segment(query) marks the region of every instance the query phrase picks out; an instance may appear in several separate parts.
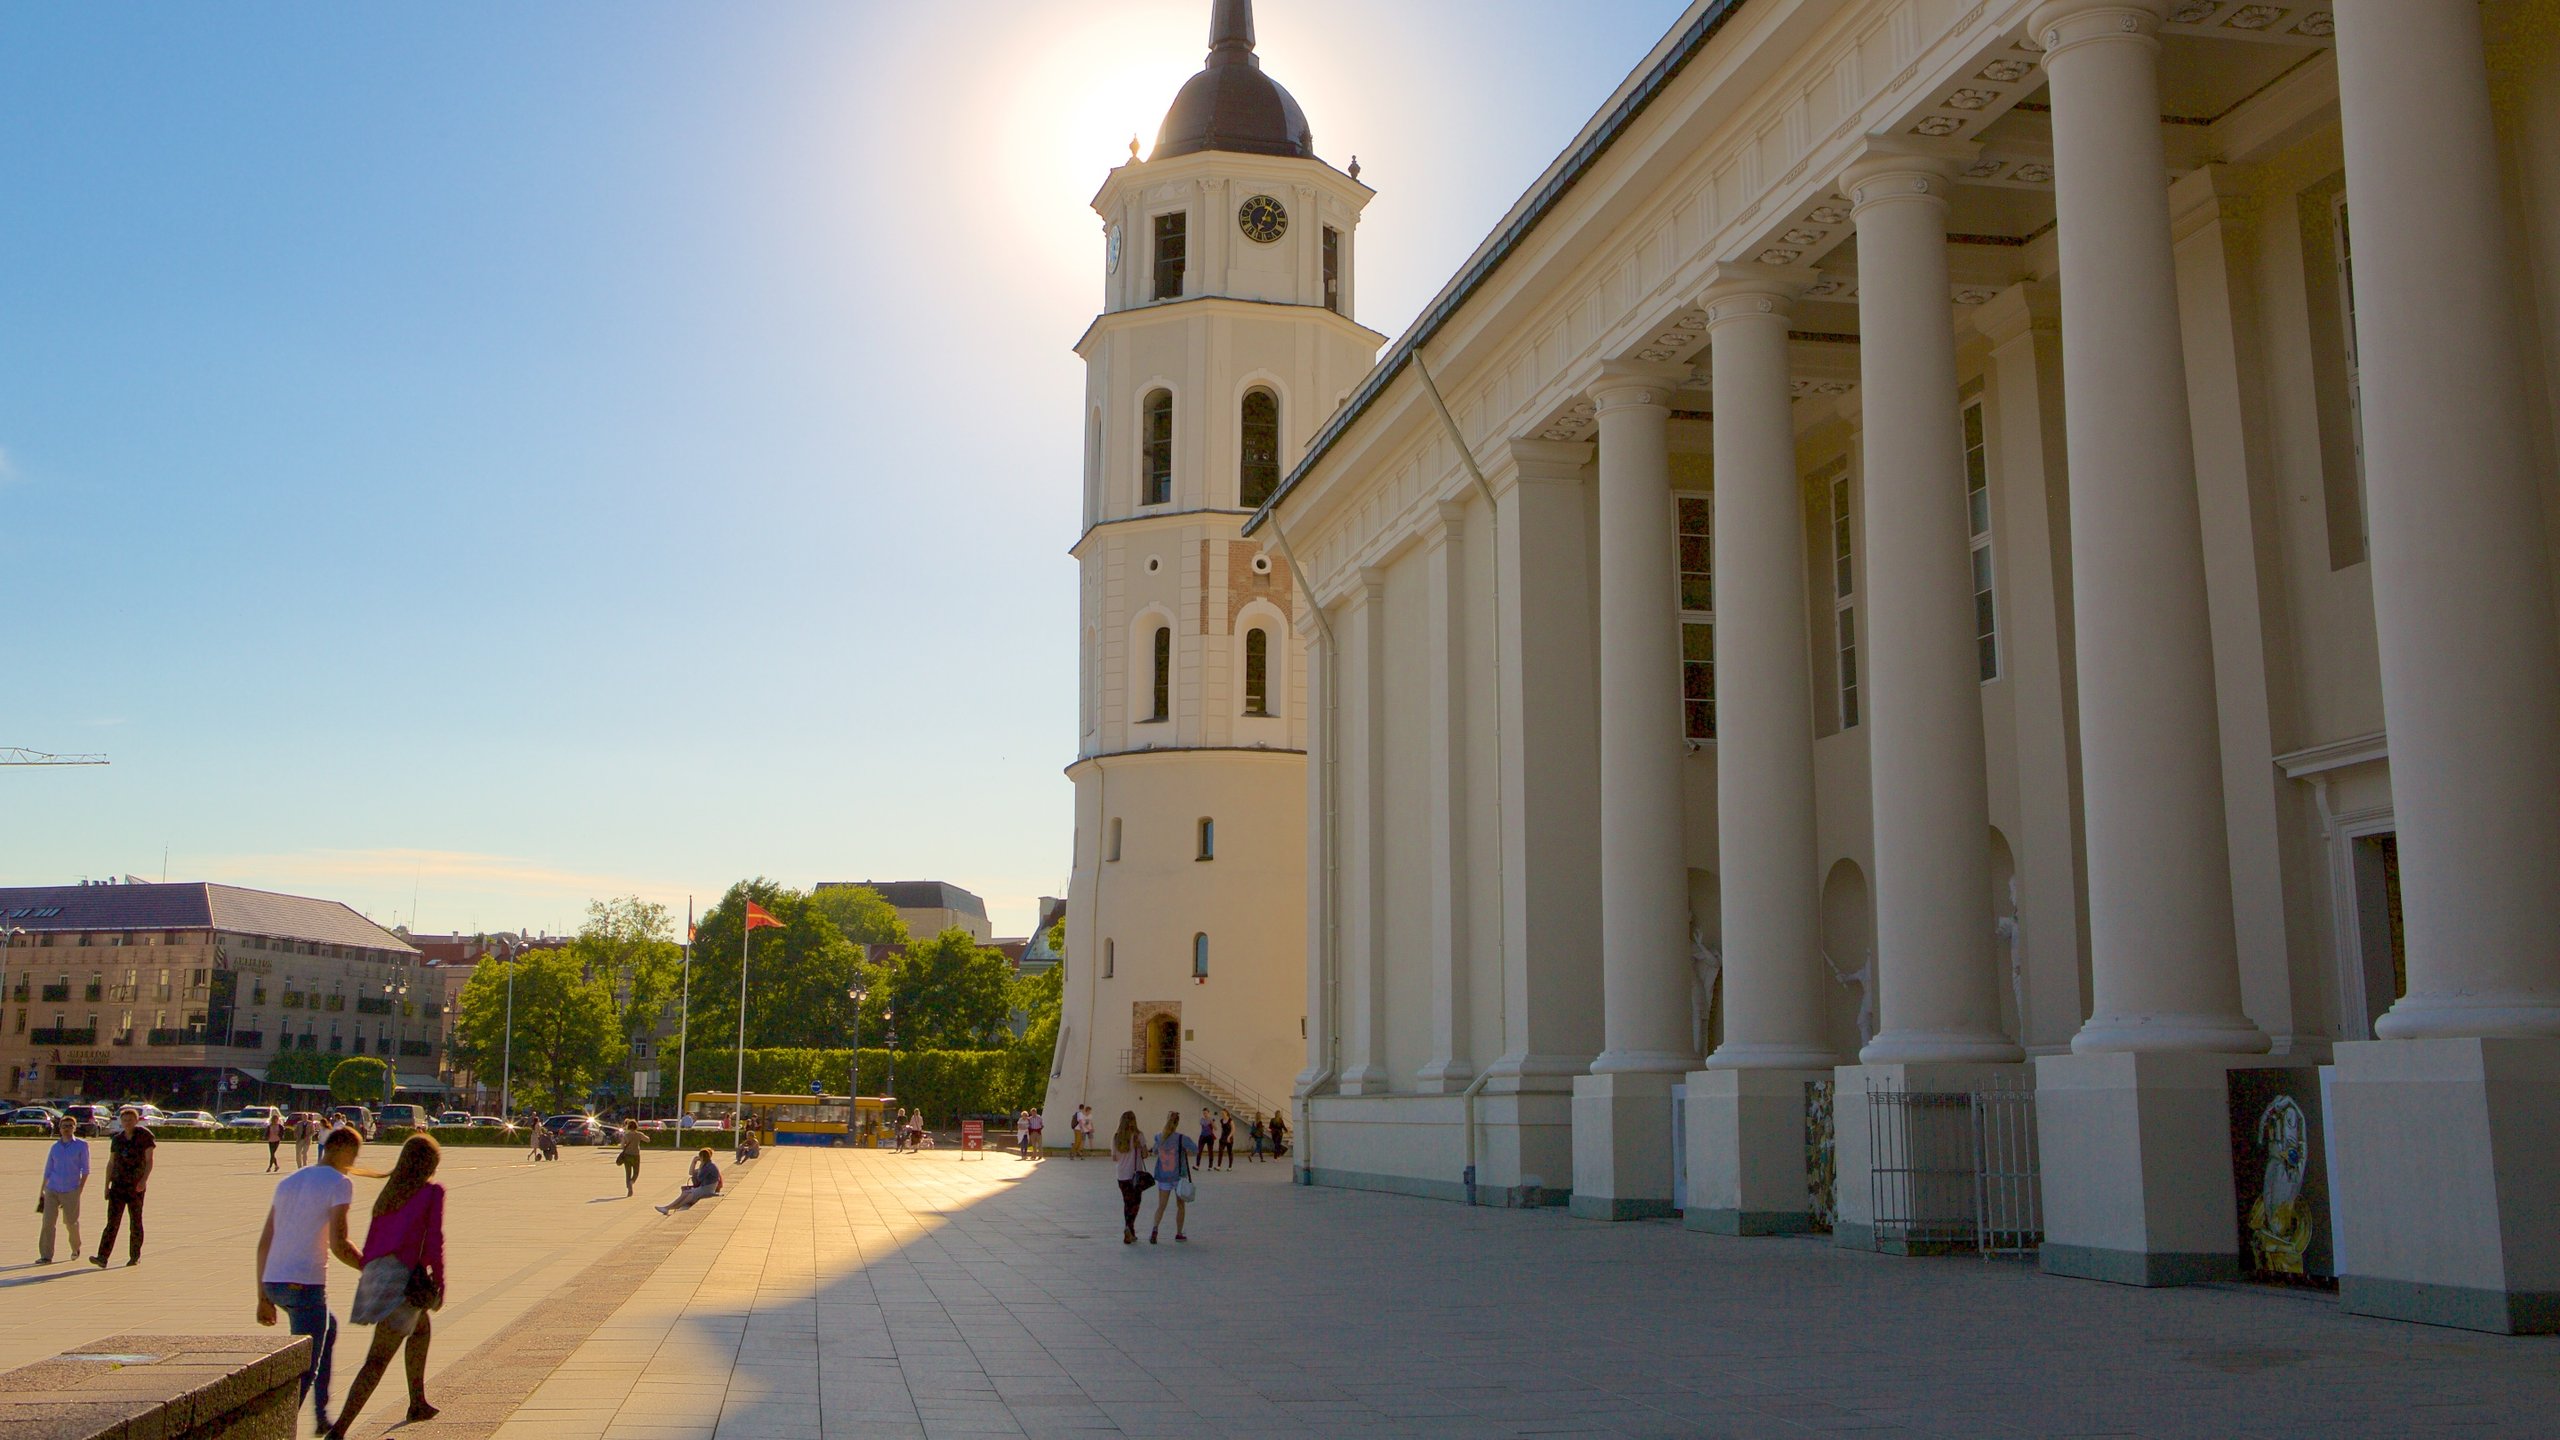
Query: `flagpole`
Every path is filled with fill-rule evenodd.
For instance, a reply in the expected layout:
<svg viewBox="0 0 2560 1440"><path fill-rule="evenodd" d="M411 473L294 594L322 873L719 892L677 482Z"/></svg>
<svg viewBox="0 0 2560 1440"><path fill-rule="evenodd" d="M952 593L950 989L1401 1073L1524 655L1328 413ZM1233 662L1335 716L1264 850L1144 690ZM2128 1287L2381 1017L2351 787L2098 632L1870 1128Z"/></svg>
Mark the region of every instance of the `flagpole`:
<svg viewBox="0 0 2560 1440"><path fill-rule="evenodd" d="M693 897L688 896L688 915L683 957L682 987L680 1002L679 1063L679 1082L677 1092L677 1141L680 1146L686 1138L684 1121L688 1114L685 1087L685 1069L689 1036L689 1002L690 950L694 935Z"/></svg>
<svg viewBox="0 0 2560 1440"><path fill-rule="evenodd" d="M733 1141L742 1141L744 1100L743 1071L747 991L747 975L753 923L749 909L741 908L742 930L741 972L738 1003L738 1025L736 1051L736 1097L733 1115ZM751 904L742 897L742 905Z"/></svg>

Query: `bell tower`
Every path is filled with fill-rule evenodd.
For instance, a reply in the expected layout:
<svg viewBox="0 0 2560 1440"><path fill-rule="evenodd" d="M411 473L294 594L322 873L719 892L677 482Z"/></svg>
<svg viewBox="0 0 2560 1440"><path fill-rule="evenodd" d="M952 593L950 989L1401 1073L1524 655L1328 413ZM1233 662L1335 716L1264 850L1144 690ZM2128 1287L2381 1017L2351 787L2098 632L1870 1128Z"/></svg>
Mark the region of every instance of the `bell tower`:
<svg viewBox="0 0 2560 1440"><path fill-rule="evenodd" d="M1240 536L1320 425L1371 367L1384 337L1353 322L1356 225L1372 191L1321 158L1298 102L1261 67L1250 0L1215 0L1204 67L1177 92L1151 152L1111 170L1092 204L1102 223L1102 310L1076 347L1087 364L1079 612L1081 670L1065 1005L1046 1107L1053 1117L1091 1103L1105 1132L1126 1108L1153 1129L1170 1109L1283 1107L1304 1053L1307 679L1286 558Z"/></svg>

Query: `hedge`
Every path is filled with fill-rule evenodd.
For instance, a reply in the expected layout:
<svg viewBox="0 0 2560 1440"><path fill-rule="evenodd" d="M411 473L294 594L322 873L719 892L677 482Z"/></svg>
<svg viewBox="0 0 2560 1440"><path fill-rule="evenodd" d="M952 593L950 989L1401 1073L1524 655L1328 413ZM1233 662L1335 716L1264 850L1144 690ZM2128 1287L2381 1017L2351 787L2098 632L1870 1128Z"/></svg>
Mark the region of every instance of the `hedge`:
<svg viewBox="0 0 2560 1440"><path fill-rule="evenodd" d="M953 1123L970 1113L1004 1113L1043 1103L1046 1058L1011 1050L962 1051L918 1050L895 1053L896 1105L920 1107L935 1123ZM745 1052L745 1086L752 1093L807 1095L814 1081L828 1094L843 1094L851 1075L853 1052L843 1049L751 1048ZM686 1066L685 1085L695 1093L716 1092L736 1084L737 1054L729 1049L691 1053ZM880 1094L887 1088L891 1068L889 1051L865 1047L860 1053L860 1088L864 1094Z"/></svg>

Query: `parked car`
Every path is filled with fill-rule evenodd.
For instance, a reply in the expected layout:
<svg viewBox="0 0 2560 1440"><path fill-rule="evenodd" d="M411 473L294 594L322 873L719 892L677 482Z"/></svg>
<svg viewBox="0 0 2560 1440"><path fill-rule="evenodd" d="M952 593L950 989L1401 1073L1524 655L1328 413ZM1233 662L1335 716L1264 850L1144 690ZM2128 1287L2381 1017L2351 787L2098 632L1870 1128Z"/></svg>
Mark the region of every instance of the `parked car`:
<svg viewBox="0 0 2560 1440"><path fill-rule="evenodd" d="M159 1119L147 1122L158 1129L214 1130L220 1128L220 1124L210 1112L195 1110L166 1112Z"/></svg>
<svg viewBox="0 0 2560 1440"><path fill-rule="evenodd" d="M373 1114L366 1106L359 1104L346 1104L333 1107L329 1114L330 1118L342 1121L364 1138L370 1141L377 1132Z"/></svg>
<svg viewBox="0 0 2560 1440"><path fill-rule="evenodd" d="M0 1123L15 1125L38 1125L50 1128L62 1112L43 1106L27 1106L12 1110L4 1117L0 1117Z"/></svg>
<svg viewBox="0 0 2560 1440"><path fill-rule="evenodd" d="M307 1123L313 1127L315 1134L326 1126L326 1117L312 1111L295 1111L286 1115L286 1123L290 1126L300 1123Z"/></svg>
<svg viewBox="0 0 2560 1440"><path fill-rule="evenodd" d="M435 1123L422 1106L404 1102L390 1102L381 1107L377 1119L378 1129L432 1129Z"/></svg>
<svg viewBox="0 0 2560 1440"><path fill-rule="evenodd" d="M561 1144L609 1144L610 1127L589 1114L564 1114L545 1118L542 1122L543 1128L551 1132Z"/></svg>
<svg viewBox="0 0 2560 1440"><path fill-rule="evenodd" d="M467 1127L473 1123L473 1117L463 1110L450 1110L436 1115L434 1123L439 1126Z"/></svg>
<svg viewBox="0 0 2560 1440"><path fill-rule="evenodd" d="M509 1123L501 1117L488 1115L467 1116L468 1127L474 1129L506 1129Z"/></svg>
<svg viewBox="0 0 2560 1440"><path fill-rule="evenodd" d="M280 1118L282 1112L273 1106L253 1106L225 1113L218 1118L224 1126L262 1131L272 1118Z"/></svg>
<svg viewBox="0 0 2560 1440"><path fill-rule="evenodd" d="M77 1102L64 1107L64 1112L75 1121L75 1133L86 1138L102 1135L118 1128L113 1107L89 1102Z"/></svg>

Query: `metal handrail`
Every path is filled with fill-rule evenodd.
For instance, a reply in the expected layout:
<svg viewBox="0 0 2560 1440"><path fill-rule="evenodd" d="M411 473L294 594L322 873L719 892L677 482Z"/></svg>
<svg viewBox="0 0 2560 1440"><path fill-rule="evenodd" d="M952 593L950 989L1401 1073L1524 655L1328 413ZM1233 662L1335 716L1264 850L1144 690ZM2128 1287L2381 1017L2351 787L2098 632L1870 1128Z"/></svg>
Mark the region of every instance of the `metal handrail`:
<svg viewBox="0 0 2560 1440"><path fill-rule="evenodd" d="M1193 1047L1185 1045L1178 1054L1176 1069L1166 1070L1145 1068L1144 1052L1128 1049L1120 1050L1120 1073L1129 1076L1152 1075L1182 1080L1200 1090L1217 1092L1225 1097L1221 1102L1226 1109L1244 1108L1251 1115L1279 1114L1279 1108L1258 1092L1200 1057Z"/></svg>

